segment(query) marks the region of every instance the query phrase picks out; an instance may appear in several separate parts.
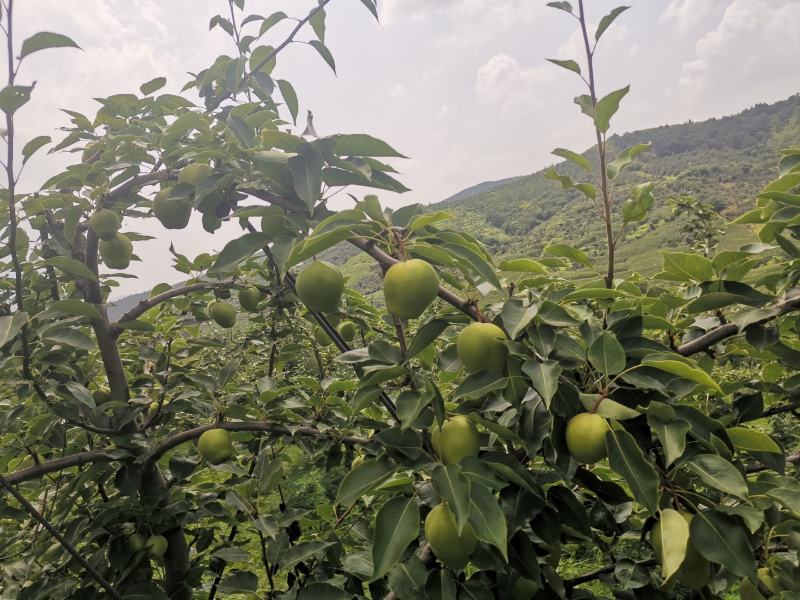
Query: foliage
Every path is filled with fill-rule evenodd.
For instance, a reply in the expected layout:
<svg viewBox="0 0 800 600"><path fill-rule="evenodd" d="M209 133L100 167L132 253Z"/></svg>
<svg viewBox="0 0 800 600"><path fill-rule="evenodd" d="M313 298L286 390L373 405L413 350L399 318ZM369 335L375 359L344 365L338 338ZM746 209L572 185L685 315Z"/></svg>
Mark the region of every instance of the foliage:
<svg viewBox="0 0 800 600"><path fill-rule="evenodd" d="M404 158L391 146L366 134L313 135L313 127L298 135L299 100L289 82L271 77L281 50L301 34L332 69L336 62L326 46L326 0L297 20L284 41L266 42L286 15L247 15L243 0L229 0L230 18L219 14L210 23L231 35L236 56L221 56L186 84L204 99L201 108L179 95L157 94L165 80L157 77L133 93L105 97L93 118L70 111L71 125L50 151L73 151L81 159L31 193L16 190L13 115L27 104L33 87L14 83L27 52L76 45L58 34L39 34L27 40L0 98L8 133L1 319L0 500L0 598L428 598L584 598L611 593L621 598L711 597L734 589L744 577L769 596L758 568L784 599L798 594L800 486L794 473L796 432L791 426L771 429L770 419L798 409L800 234L800 149L782 150L777 175L739 221L757 229L761 242L707 255L684 248L661 250L661 271L647 277L615 270L614 251L628 225L650 217L656 181L645 182L640 141L623 149L606 135L628 87L600 97L592 73L576 103L592 123L599 145L588 155L557 149L575 168L547 174L557 185L581 195L580 211L595 202L606 241L607 271L577 283L562 273L592 265L595 256L554 238L542 242L541 257L498 261L476 237L451 226L446 212L410 207L389 211L371 194L339 213L327 209L326 198L349 186L403 191L390 162ZM190 278L179 287L158 286L121 316L109 318L106 300L121 272L98 267L98 237L86 223L97 208L116 211L135 250L141 219L152 218L154 196L167 188L168 199L191 203L211 236L223 219L238 220L243 232L217 255L173 256L175 268ZM354 289L346 289L336 312L308 312L294 294L295 272L315 256L343 243L355 246L380 274L400 260L419 258L434 267L443 286L420 320L391 317ZM467 371L459 361L456 338L470 321L491 322L503 333L502 369ZM566 425L583 413L596 413L609 424L596 465L579 465L567 449ZM224 332L209 319L208 304L256 287L265 298ZM213 465L199 456L195 442L211 428L230 431L235 456ZM602 19L591 43L582 1L549 3L575 18L584 34L589 64L604 31L624 12L621 6ZM448 502L443 540L469 540L452 554L427 542L423 522L441 502ZM445 421L479 438L445 466ZM356 324L352 348L335 328L344 319ZM22 146L25 161L51 142L38 138ZM768 252L782 257L768 273L755 271ZM477 546L464 570L457 564L474 536ZM570 57L552 62L584 77ZM153 551L155 535L167 540L164 557ZM2 21L13 23L10 2ZM686 577L700 563L700 578ZM377 17L373 0L361 1Z"/></svg>

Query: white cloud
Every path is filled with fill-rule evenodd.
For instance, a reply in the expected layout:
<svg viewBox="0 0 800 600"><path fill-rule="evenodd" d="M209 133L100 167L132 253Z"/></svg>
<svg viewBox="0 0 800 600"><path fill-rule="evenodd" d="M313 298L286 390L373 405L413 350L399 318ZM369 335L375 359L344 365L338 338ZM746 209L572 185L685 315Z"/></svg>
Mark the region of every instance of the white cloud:
<svg viewBox="0 0 800 600"><path fill-rule="evenodd" d="M704 19L708 17L716 7L726 0L672 0L659 17L659 22L666 24L674 23L679 32L685 33L702 23Z"/></svg>
<svg viewBox="0 0 800 600"><path fill-rule="evenodd" d="M381 22L387 27L394 25L404 20L414 21L446 18L452 20L467 20L479 18L482 25L491 29L498 28L508 28L543 12L543 4L529 0L383 0L379 5Z"/></svg>
<svg viewBox="0 0 800 600"><path fill-rule="evenodd" d="M551 65L535 67L524 67L513 57L504 53L497 53L478 69L475 90L480 100L495 107L504 113L512 112L523 106L534 107L541 104L552 90L552 85L559 79L560 73Z"/></svg>

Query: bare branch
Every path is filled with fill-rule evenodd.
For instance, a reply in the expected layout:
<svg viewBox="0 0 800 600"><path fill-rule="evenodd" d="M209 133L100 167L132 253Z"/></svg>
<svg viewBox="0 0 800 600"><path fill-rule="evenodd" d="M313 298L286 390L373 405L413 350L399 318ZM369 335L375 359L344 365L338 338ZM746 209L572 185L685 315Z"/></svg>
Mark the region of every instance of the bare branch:
<svg viewBox="0 0 800 600"><path fill-rule="evenodd" d="M101 451L92 451L88 452L82 452L56 459L44 462L34 466L26 468L5 476L5 481L11 484L18 484L29 480L38 478L49 473L87 464L101 462L111 462L120 460L120 458L111 456Z"/></svg>
<svg viewBox="0 0 800 600"><path fill-rule="evenodd" d="M173 288L155 296L140 301L131 309L124 314L112 326L116 335L121 331L119 324L127 321L131 321L136 319L150 309L161 303L176 297L189 294L198 291L208 290L217 287L232 287L233 283L222 284L211 282L200 282Z"/></svg>

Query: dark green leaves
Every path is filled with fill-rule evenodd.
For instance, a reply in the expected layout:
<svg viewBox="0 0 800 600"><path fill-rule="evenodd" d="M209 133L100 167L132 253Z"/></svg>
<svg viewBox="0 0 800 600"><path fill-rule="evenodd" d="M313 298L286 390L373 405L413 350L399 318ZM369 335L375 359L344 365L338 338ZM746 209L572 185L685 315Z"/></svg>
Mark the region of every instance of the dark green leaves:
<svg viewBox="0 0 800 600"><path fill-rule="evenodd" d="M713 266L711 260L705 257L699 255L680 252L674 252L662 251L663 263L663 268L664 272L672 276L676 281L689 281L702 282L707 281L713 278Z"/></svg>
<svg viewBox="0 0 800 600"><path fill-rule="evenodd" d="M214 264L208 271L209 276L220 276L233 270L238 263L250 256L269 242L269 236L259 232L250 232L237 239L228 242L218 256Z"/></svg>
<svg viewBox="0 0 800 600"><path fill-rule="evenodd" d="M385 142L372 136L365 134L344 134L331 137L336 141L336 152L340 155L375 157L407 158L398 152Z"/></svg>
<svg viewBox="0 0 800 600"><path fill-rule="evenodd" d="M72 39L67 36L61 34L49 32L38 32L24 41L22 45L20 56L20 60L33 53L50 48L69 47L81 49Z"/></svg>
<svg viewBox="0 0 800 600"><path fill-rule="evenodd" d="M30 157L38 150L46 144L51 142L51 138L48 136L37 136L26 143L22 150L23 164L25 164Z"/></svg>
<svg viewBox="0 0 800 600"><path fill-rule="evenodd" d="M546 59L547 61L573 72L578 74L582 73L579 65L576 61L569 59L565 60L553 59Z"/></svg>
<svg viewBox="0 0 800 600"><path fill-rule="evenodd" d="M56 256L43 261L47 264L55 267L60 270L79 278L83 278L93 281L97 281L97 276L83 263L77 260L64 256Z"/></svg>
<svg viewBox="0 0 800 600"><path fill-rule="evenodd" d="M323 160L321 154L308 144L298 148L298 155L291 157L288 161L288 166L292 174L294 189L297 194L306 205L309 210L313 209L320 198L321 193Z"/></svg>
<svg viewBox="0 0 800 600"><path fill-rule="evenodd" d="M349 505L359 498L387 480L395 472L395 467L389 463L378 460L367 460L348 473L342 481L337 492L335 503Z"/></svg>
<svg viewBox="0 0 800 600"><path fill-rule="evenodd" d="M0 317L0 347L3 346L14 338L19 332L27 321L28 315L24 312L19 312L9 315Z"/></svg>
<svg viewBox="0 0 800 600"><path fill-rule="evenodd" d="M738 518L726 515L714 510L704 510L695 515L690 526L692 543L699 553L709 560L721 564L734 574L740 577L755 576L756 562L748 541L747 531Z"/></svg>
<svg viewBox="0 0 800 600"><path fill-rule="evenodd" d="M141 93L146 96L149 95L165 86L167 81L165 77L159 77L151 80L141 85L140 88Z"/></svg>
<svg viewBox="0 0 800 600"><path fill-rule="evenodd" d="M334 58L329 49L323 43L318 40L312 40L307 43L317 50L317 51L323 59L328 65L335 74L336 72L336 67Z"/></svg>
<svg viewBox="0 0 800 600"><path fill-rule="evenodd" d="M588 351L588 358L591 364L599 371L605 375L612 375L621 372L625 367L626 361L624 349L614 334L608 331L604 331L591 344Z"/></svg>
<svg viewBox="0 0 800 600"><path fill-rule="evenodd" d="M637 501L643 505L654 516L658 510L658 503L660 479L653 465L645 456L633 437L627 431L612 428L606 435L606 440L611 468L625 479Z"/></svg>
<svg viewBox="0 0 800 600"><path fill-rule="evenodd" d="M277 84L284 99L285 104L291 115L293 123L297 124L297 119L299 107L298 99L295 91L291 83L285 80L278 79Z"/></svg>
<svg viewBox="0 0 800 600"><path fill-rule="evenodd" d="M620 102L625 95L629 92L630 86L626 86L610 93L598 101L595 107L594 121L598 130L604 133L609 129L611 117L618 111Z"/></svg>
<svg viewBox="0 0 800 600"><path fill-rule="evenodd" d="M462 473L460 465L452 464L447 466L441 465L436 466L431 476L431 480L435 491L443 501L447 502L456 519L457 528L460 533L470 514L470 481Z"/></svg>
<svg viewBox="0 0 800 600"><path fill-rule="evenodd" d="M530 377L534 388L544 400L545 405L549 407L552 399L558 389L559 377L562 371L562 367L557 361L549 360L540 362L530 359L525 362L522 367L523 372Z"/></svg>
<svg viewBox="0 0 800 600"><path fill-rule="evenodd" d="M629 6L621 6L615 8L607 15L602 18L595 33L595 40L598 41L607 29L621 13L630 8Z"/></svg>
<svg viewBox="0 0 800 600"><path fill-rule="evenodd" d="M381 508L377 515L373 540L372 553L374 569L372 577L373 581L380 578L389 571L400 558L408 545L418 537L420 517L418 505L414 499L398 496L387 501Z"/></svg>
<svg viewBox="0 0 800 600"><path fill-rule="evenodd" d="M495 497L489 489L479 483L473 482L471 486L470 501L470 510L469 521L472 526L478 539L495 546L501 553L506 561L508 560L507 549L507 527L504 515Z"/></svg>
<svg viewBox="0 0 800 600"><path fill-rule="evenodd" d="M742 498L747 498L748 488L743 476L734 465L720 456L713 454L704 454L693 457L687 464L688 468L702 479L710 488Z"/></svg>
<svg viewBox="0 0 800 600"><path fill-rule="evenodd" d="M0 91L0 109L8 115L12 115L22 106L29 101L33 86L25 86L14 85L7 86Z"/></svg>

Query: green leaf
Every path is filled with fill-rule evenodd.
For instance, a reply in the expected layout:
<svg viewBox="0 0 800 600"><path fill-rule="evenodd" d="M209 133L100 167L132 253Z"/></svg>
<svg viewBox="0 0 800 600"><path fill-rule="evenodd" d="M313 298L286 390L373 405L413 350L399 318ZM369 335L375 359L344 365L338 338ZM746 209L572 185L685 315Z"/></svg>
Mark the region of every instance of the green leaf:
<svg viewBox="0 0 800 600"><path fill-rule="evenodd" d="M336 153L342 156L390 157L399 158L407 158L385 142L372 136L365 134L343 134L332 136L332 139L336 140Z"/></svg>
<svg viewBox="0 0 800 600"><path fill-rule="evenodd" d="M316 10L309 20L309 22L315 34L320 42L324 43L325 39L325 20L326 14L324 9L313 9Z"/></svg>
<svg viewBox="0 0 800 600"><path fill-rule="evenodd" d="M471 374L465 378L453 393L452 398L453 401L463 398L469 399L474 398L480 398L496 390L504 389L508 383L508 379L500 374L493 372L483 370Z"/></svg>
<svg viewBox="0 0 800 600"><path fill-rule="evenodd" d="M407 546L418 537L420 517L418 505L414 499L398 496L387 501L378 512L373 536L372 555L374 570L370 581L374 581L382 577L397 563Z"/></svg>
<svg viewBox="0 0 800 600"><path fill-rule="evenodd" d="M344 477L339 487L336 495L335 504L343 504L348 506L358 499L386 481L395 471L395 467L389 463L376 459L364 461Z"/></svg>
<svg viewBox="0 0 800 600"><path fill-rule="evenodd" d="M470 495L470 481L464 476L460 465L456 464L437 465L431 475L431 480L434 490L443 501L447 503L455 517L458 530L460 534L469 517L471 505L469 501Z"/></svg>
<svg viewBox="0 0 800 600"><path fill-rule="evenodd" d="M95 345L91 338L77 328L66 328L62 329L50 330L43 338L57 343L64 344L77 348L85 350L93 350Z"/></svg>
<svg viewBox="0 0 800 600"><path fill-rule="evenodd" d="M654 527L658 532L661 541L659 557L661 564L662 577L667 580L678 571L686 556L690 535L689 524L679 512L669 507L661 511L660 519L656 523Z"/></svg>
<svg viewBox="0 0 800 600"><path fill-rule="evenodd" d="M604 16L601 20L595 33L595 40L598 41L603 34L619 15L626 10L630 8L630 6L621 6L613 9L609 14Z"/></svg>
<svg viewBox="0 0 800 600"><path fill-rule="evenodd" d="M508 562L508 553L507 526L505 517L494 495L490 490L480 483L472 482L470 492L470 507L469 522L472 526L478 539L495 546L501 553L504 559Z"/></svg>
<svg viewBox="0 0 800 600"><path fill-rule="evenodd" d="M631 434L624 430L612 428L606 435L606 443L608 450L610 467L626 481L637 501L645 507L654 516L658 511L658 503L660 484L660 478L652 463L647 459Z"/></svg>
<svg viewBox="0 0 800 600"><path fill-rule="evenodd" d="M318 40L312 40L307 43L317 50L317 51L323 59L325 61L335 74L336 72L336 68L335 61L333 56L329 50L323 43Z"/></svg>
<svg viewBox="0 0 800 600"><path fill-rule="evenodd" d="M594 122L599 131L605 133L609 129L611 117L618 111L620 102L625 95L629 92L630 86L626 86L610 93L598 101L595 108Z"/></svg>
<svg viewBox="0 0 800 600"><path fill-rule="evenodd" d="M565 1L557 1L555 2L547 2L547 6L560 10L567 12L572 14L572 6L569 2Z"/></svg>
<svg viewBox="0 0 800 600"><path fill-rule="evenodd" d="M764 452L782 454L780 446L768 435L762 432L752 429L744 427L733 427L727 429L727 433L735 448L746 451L755 452Z"/></svg>
<svg viewBox="0 0 800 600"><path fill-rule="evenodd" d="M756 565L755 556L749 544L747 531L738 518L726 515L714 510L705 510L696 514L690 525L690 536L693 547L703 556L709 560L722 565L735 575L742 577L755 577Z"/></svg>
<svg viewBox="0 0 800 600"><path fill-rule="evenodd" d="M7 86L0 91L0 109L8 115L12 115L21 107L30 100L30 96L34 86L23 86L14 85Z"/></svg>
<svg viewBox="0 0 800 600"><path fill-rule="evenodd" d="M608 164L606 169L608 177L613 180L620 174L623 169L631 163L638 154L647 151L651 148L651 143L640 143L630 147L620 152L616 158Z"/></svg>
<svg viewBox="0 0 800 600"><path fill-rule="evenodd" d="M745 499L748 493L748 487L742 475L735 466L725 459L715 454L701 454L693 458L685 464L691 471L699 476L711 488Z"/></svg>
<svg viewBox="0 0 800 600"><path fill-rule="evenodd" d="M20 60L33 53L50 48L71 47L81 49L72 39L67 36L61 34L49 32L39 32L24 40L22 46L20 56Z"/></svg>
<svg viewBox="0 0 800 600"><path fill-rule="evenodd" d="M765 493L766 495L778 501L783 506L797 517L800 517L800 490L796 485L790 486L777 487Z"/></svg>
<svg viewBox="0 0 800 600"><path fill-rule="evenodd" d="M652 190L656 184L650 182L632 186L630 197L624 201L622 210L624 221L627 223L639 221L645 218L655 200L652 194Z"/></svg>
<svg viewBox="0 0 800 600"><path fill-rule="evenodd" d="M576 61L569 59L565 60L553 59L546 59L547 61L552 63L577 74L581 74L581 70L579 65Z"/></svg>
<svg viewBox="0 0 800 600"><path fill-rule="evenodd" d="M723 391L710 375L700 368L691 366L688 364L679 360L659 359L650 359L646 358L640 363L644 366L652 367L672 374L711 389L722 395Z"/></svg>
<svg viewBox="0 0 800 600"><path fill-rule="evenodd" d="M596 369L605 375L611 375L616 374L624 370L626 363L625 351L614 334L609 331L605 331L593 340L588 350L588 360Z"/></svg>
<svg viewBox="0 0 800 600"><path fill-rule="evenodd" d="M282 461L279 456L270 461L268 449L264 448L259 454L253 474L253 478L257 485L258 493L262 495L270 492L277 487L282 477Z"/></svg>
<svg viewBox="0 0 800 600"><path fill-rule="evenodd" d="M288 549L284 555L281 564L281 568L288 570L301 561L306 561L318 555L329 547L335 544L332 542L310 541L308 542L302 542Z"/></svg>
<svg viewBox="0 0 800 600"><path fill-rule="evenodd" d="M267 31L275 25L283 20L288 18L287 14L283 11L279 11L272 14L263 21L259 31L259 37L264 35Z"/></svg>
<svg viewBox="0 0 800 600"><path fill-rule="evenodd" d="M621 420L626 420L638 417L641 413L607 397L601 399L600 394L591 394L579 393L580 400L587 412L594 412L599 415L608 419Z"/></svg>
<svg viewBox="0 0 800 600"><path fill-rule="evenodd" d="M293 122L296 126L299 108L299 104L297 95L293 87L289 81L278 79L277 82L278 86L287 108L291 114Z"/></svg>
<svg viewBox="0 0 800 600"><path fill-rule="evenodd" d="M401 424L401 429L404 430L411 426L422 411L429 403L430 397L415 391L405 390L399 394L395 403Z"/></svg>
<svg viewBox="0 0 800 600"><path fill-rule="evenodd" d="M437 212L427 213L421 215L417 215L411 218L407 227L411 231L417 231L429 225L453 218L451 213L444 211L435 211Z"/></svg>
<svg viewBox="0 0 800 600"><path fill-rule="evenodd" d="M51 142L50 136L37 136L26 143L22 150L23 159L22 164L25 164L34 153L46 144Z"/></svg>
<svg viewBox="0 0 800 600"><path fill-rule="evenodd" d="M214 264L208 271L209 276L218 277L233 270L238 263L252 255L255 252L266 245L270 240L270 236L260 232L249 232L241 237L227 243L218 256Z"/></svg>
<svg viewBox="0 0 800 600"><path fill-rule="evenodd" d="M699 255L680 252L675 252L661 251L663 259L663 268L665 272L675 276L681 281L690 281L703 282L713 279L713 263L707 258Z"/></svg>
<svg viewBox="0 0 800 600"><path fill-rule="evenodd" d="M499 270L508 272L525 273L547 274L546 268L539 262L535 260L527 258L520 258L501 261L498 266Z"/></svg>
<svg viewBox="0 0 800 600"><path fill-rule="evenodd" d="M47 264L55 267L60 270L80 278L87 279L93 281L98 281L97 276L83 263L77 260L64 256L56 256L43 261Z"/></svg>
<svg viewBox="0 0 800 600"><path fill-rule="evenodd" d="M550 408L550 404L558 389L559 381L559 377L562 372L562 368L559 362L552 360L547 360L540 362L533 359L529 359L522 365L522 371L530 377L534 388L544 401L546 407Z"/></svg>
<svg viewBox="0 0 800 600"><path fill-rule="evenodd" d="M17 336L28 320L28 314L24 312L17 312L12 315L8 315L0 317L0 347L2 347Z"/></svg>
<svg viewBox="0 0 800 600"><path fill-rule="evenodd" d="M331 584L323 582L315 582L303 586L298 593L297 600L352 600L353 595L341 588Z"/></svg>
<svg viewBox="0 0 800 600"><path fill-rule="evenodd" d="M651 412L648 416L648 423L655 433L661 443L665 458L666 466L669 466L683 454L686 444L686 435L692 426L684 419L662 420Z"/></svg>
<svg viewBox="0 0 800 600"><path fill-rule="evenodd" d="M92 304L76 299L69 299L55 302L49 306L46 310L33 317L38 319L50 317L57 315L63 314L87 317L91 319L101 319L101 316L97 308Z"/></svg>
<svg viewBox="0 0 800 600"><path fill-rule="evenodd" d="M321 154L307 146L304 152L288 159L288 166L292 174L294 190L310 211L320 199L322 184L322 174L323 160Z"/></svg>
<svg viewBox="0 0 800 600"><path fill-rule="evenodd" d="M165 77L159 77L151 80L145 83L140 86L140 90L143 95L147 96L160 89L164 87L167 81Z"/></svg>
<svg viewBox="0 0 800 600"><path fill-rule="evenodd" d="M576 164L591 174L592 171L592 164L588 159L580 154L564 148L557 148L551 152L557 156L564 158Z"/></svg>
<svg viewBox="0 0 800 600"><path fill-rule="evenodd" d="M249 126L245 120L230 112L227 119L227 123L228 127L245 148L252 148L255 144L255 132L253 127Z"/></svg>
<svg viewBox="0 0 800 600"><path fill-rule="evenodd" d="M417 331L408 347L407 358L412 358L421 352L437 339L441 333L445 331L450 324L449 322L442 319L438 319L434 318L423 324Z"/></svg>
<svg viewBox="0 0 800 600"><path fill-rule="evenodd" d="M577 263L591 268L591 260L585 252L565 244L552 244L544 247L544 253L556 256L567 258Z"/></svg>

